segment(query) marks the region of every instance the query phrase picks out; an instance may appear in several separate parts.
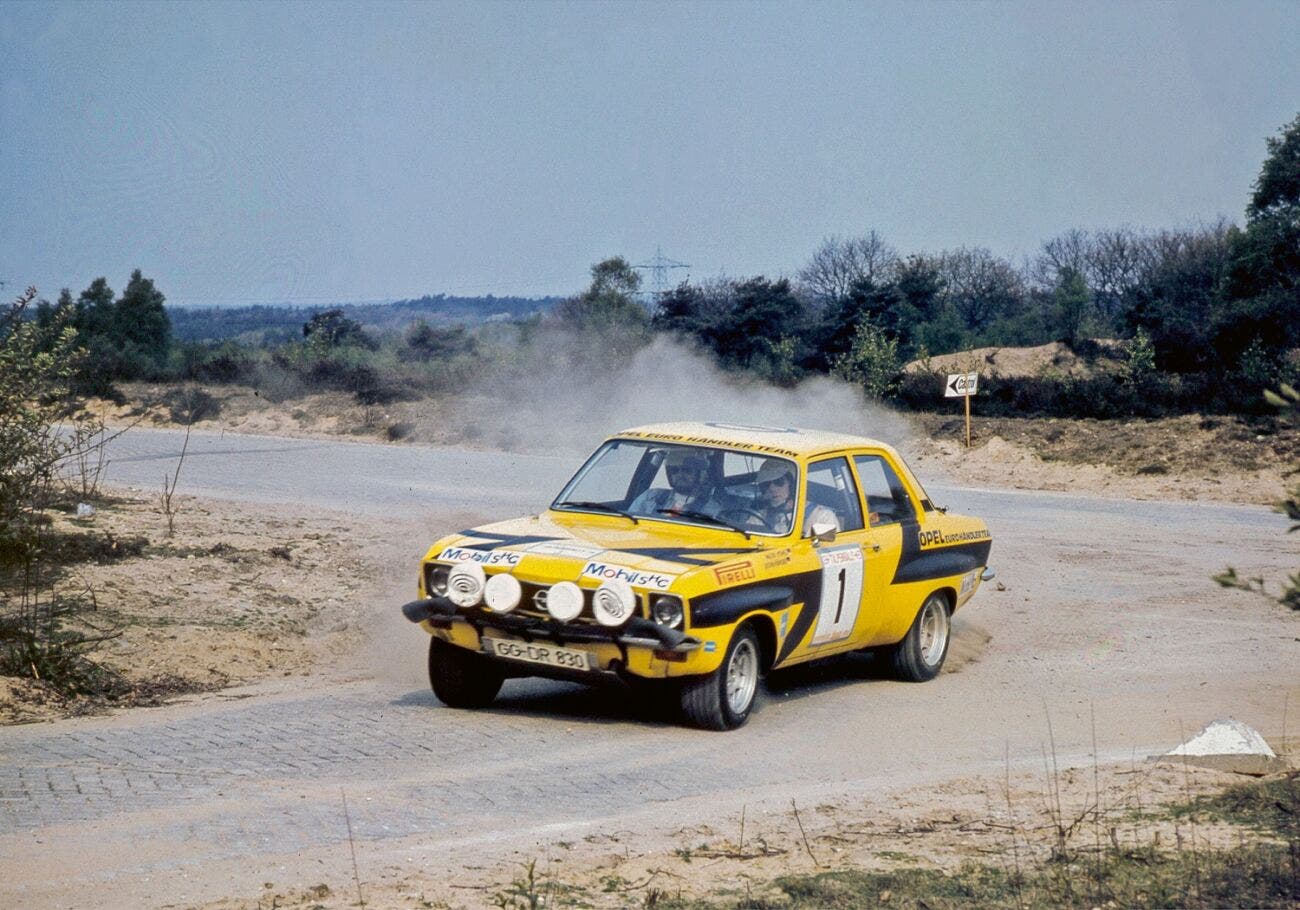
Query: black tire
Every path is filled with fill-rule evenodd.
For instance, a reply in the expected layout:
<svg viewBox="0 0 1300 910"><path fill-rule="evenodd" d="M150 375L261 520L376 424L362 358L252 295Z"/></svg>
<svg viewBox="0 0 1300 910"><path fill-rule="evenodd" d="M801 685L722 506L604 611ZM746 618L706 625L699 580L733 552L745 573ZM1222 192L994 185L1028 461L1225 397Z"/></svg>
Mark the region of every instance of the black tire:
<svg viewBox="0 0 1300 910"><path fill-rule="evenodd" d="M888 650L895 676L905 681L920 682L931 680L941 672L951 638L951 625L948 601L942 594L937 592L930 595L919 610L907 634L902 641Z"/></svg>
<svg viewBox="0 0 1300 910"><path fill-rule="evenodd" d="M504 672L486 656L455 646L436 638L431 638L428 660L429 677L433 692L446 705L456 708L479 708L488 706L500 691L504 678Z"/></svg>
<svg viewBox="0 0 1300 910"><path fill-rule="evenodd" d="M719 669L705 676L689 679L683 684L680 694L680 703L683 714L693 725L706 729L723 731L737 728L744 724L756 700L762 653L757 635L746 625L734 633ZM738 686L734 697L729 697L729 682L738 683L743 674L747 682Z"/></svg>

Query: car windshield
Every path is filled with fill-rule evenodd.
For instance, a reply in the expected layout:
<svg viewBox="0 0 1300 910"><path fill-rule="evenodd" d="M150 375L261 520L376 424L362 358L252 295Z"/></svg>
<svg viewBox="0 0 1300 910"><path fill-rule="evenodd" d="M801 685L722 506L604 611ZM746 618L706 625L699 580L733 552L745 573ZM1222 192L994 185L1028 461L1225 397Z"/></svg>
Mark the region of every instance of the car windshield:
<svg viewBox="0 0 1300 910"><path fill-rule="evenodd" d="M616 438L605 443L584 465L552 504L553 510L620 514L633 521L650 520L730 529L746 535L783 536L792 530L799 473L794 461L744 451Z"/></svg>

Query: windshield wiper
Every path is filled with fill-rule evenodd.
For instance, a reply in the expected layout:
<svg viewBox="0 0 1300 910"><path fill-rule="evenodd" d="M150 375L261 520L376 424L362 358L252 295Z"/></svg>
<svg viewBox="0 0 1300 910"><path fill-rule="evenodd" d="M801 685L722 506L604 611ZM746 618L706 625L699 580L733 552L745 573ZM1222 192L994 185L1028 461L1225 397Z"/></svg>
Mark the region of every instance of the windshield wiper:
<svg viewBox="0 0 1300 910"><path fill-rule="evenodd" d="M630 513L603 503L594 501L564 501L555 504L555 508L572 507L582 509L589 509L618 515L629 519L635 524L639 523L639 519Z"/></svg>
<svg viewBox="0 0 1300 910"><path fill-rule="evenodd" d="M656 513L680 516L693 520L702 521L736 531L743 534L747 540L752 538L749 531L740 526L706 513L692 510L664 509L658 509Z"/></svg>

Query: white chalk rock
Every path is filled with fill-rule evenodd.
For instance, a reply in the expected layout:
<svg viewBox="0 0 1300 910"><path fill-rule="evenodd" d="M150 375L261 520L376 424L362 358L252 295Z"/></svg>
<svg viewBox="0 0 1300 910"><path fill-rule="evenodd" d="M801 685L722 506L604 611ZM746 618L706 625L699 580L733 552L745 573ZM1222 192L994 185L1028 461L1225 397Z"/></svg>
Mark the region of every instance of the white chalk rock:
<svg viewBox="0 0 1300 910"><path fill-rule="evenodd" d="M1258 731L1237 720L1229 719L1213 721L1191 739L1165 754L1171 756L1217 756L1250 755L1275 758L1276 754Z"/></svg>

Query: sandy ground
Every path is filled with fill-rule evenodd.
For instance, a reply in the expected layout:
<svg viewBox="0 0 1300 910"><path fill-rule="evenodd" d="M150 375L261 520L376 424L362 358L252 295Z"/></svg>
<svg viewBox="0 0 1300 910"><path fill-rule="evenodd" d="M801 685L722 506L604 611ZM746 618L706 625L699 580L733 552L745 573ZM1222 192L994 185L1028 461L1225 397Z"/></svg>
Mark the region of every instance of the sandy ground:
<svg viewBox="0 0 1300 910"><path fill-rule="evenodd" d="M364 635L364 600L383 564L384 528L372 519L318 512L297 514L285 507L265 511L238 504L178 496L173 536L167 534L167 521L156 498L117 498L101 504L94 517L83 521L55 512L55 531L82 539L121 543L119 549L137 554L119 558L109 556L72 566L59 584L60 589L93 592L94 609L84 615L89 627L121 633L89 656L122 675L140 690L124 702L153 703L170 695L221 688L273 676L302 676L353 652ZM40 682L0 677L0 724L29 722L113 708L113 703L81 697L64 698Z"/></svg>
<svg viewBox="0 0 1300 910"><path fill-rule="evenodd" d="M860 796L811 803L755 804L705 823L655 830L610 827L579 837L540 840L505 852L478 851L444 858L432 868L420 861L382 865L370 862L362 848L356 866L333 870L308 888L287 888L267 881L261 891L202 904L163 904L189 910L247 910L274 907L302 910L364 906L383 908L589 907L602 908L649 907L662 898L710 898L723 901L781 902L782 893L772 884L777 877L842 870L887 871L915 868L954 871L964 863L989 864L1008 872L1048 861L1055 850L1079 857L1101 850L1198 850L1230 848L1259 835L1226 822L1175 816L1169 810L1248 779L1239 774L1168 761L1136 760L1125 763L1054 768L1049 755L1040 771L967 777L885 796Z"/></svg>

